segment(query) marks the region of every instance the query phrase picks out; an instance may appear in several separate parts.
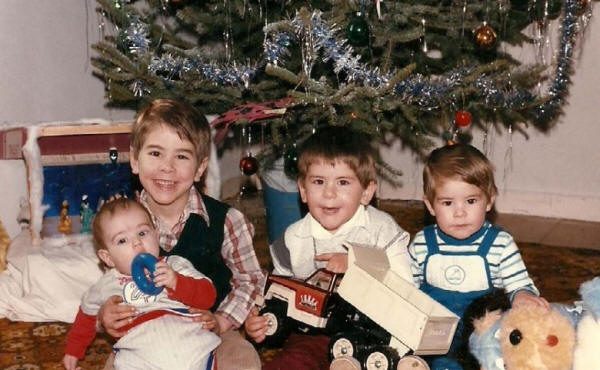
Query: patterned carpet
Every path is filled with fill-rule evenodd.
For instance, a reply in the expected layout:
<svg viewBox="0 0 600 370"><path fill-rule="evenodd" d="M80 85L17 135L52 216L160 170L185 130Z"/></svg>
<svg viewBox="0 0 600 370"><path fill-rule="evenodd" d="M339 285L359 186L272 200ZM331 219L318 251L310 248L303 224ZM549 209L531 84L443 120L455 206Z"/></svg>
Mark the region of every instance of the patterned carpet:
<svg viewBox="0 0 600 370"><path fill-rule="evenodd" d="M578 298L577 289L581 283L594 277L600 265L600 251L553 247L535 244L520 244L523 257L534 280L544 296L550 301L559 302L570 302ZM17 370L62 369L61 361L65 335L71 325L62 323L43 323L11 322L5 319L0 319L0 369ZM240 200L231 200L232 204L247 214L256 227L256 249L262 266L268 269L269 261L266 238L266 225L261 198L251 198ZM422 228L425 221L425 212L421 202L413 201L380 201L379 207L393 215L400 225L412 234ZM101 369L111 349L111 339L100 334L88 350L85 360L80 363L83 369ZM264 357L272 355L273 351L266 351L260 354Z"/></svg>

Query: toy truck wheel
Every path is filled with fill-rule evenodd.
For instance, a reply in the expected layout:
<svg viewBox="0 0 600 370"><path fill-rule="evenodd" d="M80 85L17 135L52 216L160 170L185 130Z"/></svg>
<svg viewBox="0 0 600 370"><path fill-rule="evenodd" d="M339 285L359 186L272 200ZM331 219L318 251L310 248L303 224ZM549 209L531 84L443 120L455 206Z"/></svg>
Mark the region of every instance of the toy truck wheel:
<svg viewBox="0 0 600 370"><path fill-rule="evenodd" d="M401 358L398 363L396 370L430 370L430 367L428 365L421 357L413 355L409 355Z"/></svg>
<svg viewBox="0 0 600 370"><path fill-rule="evenodd" d="M266 307L261 310L260 314L268 319L268 325L265 342L266 345L276 347L281 346L289 334L290 330L287 314L287 303L279 301L269 301Z"/></svg>
<svg viewBox="0 0 600 370"><path fill-rule="evenodd" d="M343 332L335 334L331 339L329 346L330 360L332 360L344 356L348 356L357 358L358 351L357 347L358 341L358 336L353 333L348 333Z"/></svg>
<svg viewBox="0 0 600 370"><path fill-rule="evenodd" d="M377 346L370 350L365 357L363 364L363 368L367 370L390 370L394 369L398 359L398 355L391 348L384 346Z"/></svg>

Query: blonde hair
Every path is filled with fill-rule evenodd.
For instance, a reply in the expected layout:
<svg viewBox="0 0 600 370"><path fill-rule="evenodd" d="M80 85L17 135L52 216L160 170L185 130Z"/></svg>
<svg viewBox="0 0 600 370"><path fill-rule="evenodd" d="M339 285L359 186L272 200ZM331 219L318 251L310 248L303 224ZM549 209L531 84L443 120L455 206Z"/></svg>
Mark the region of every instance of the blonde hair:
<svg viewBox="0 0 600 370"><path fill-rule="evenodd" d="M94 218L92 225L92 230L93 240L96 251L108 248L104 239L104 229L105 223L108 219L110 217L118 213L127 211L131 209L138 208L144 212L150 225L154 227L151 215L147 209L140 203L132 199L123 197L112 200L110 200L104 203Z"/></svg>
<svg viewBox="0 0 600 370"><path fill-rule="evenodd" d="M423 173L423 191L428 200L433 203L435 196L435 190L437 186L445 180L452 179L459 180L475 186L482 190L489 200L497 195L497 188L494 181L493 166L489 160L477 149L470 145L462 144L454 144L435 149L430 154L426 162Z"/></svg>
<svg viewBox="0 0 600 370"><path fill-rule="evenodd" d="M321 162L329 162L334 165L337 160L344 163L353 170L363 187L366 188L372 182L377 182L377 177L375 163L375 152L367 135L359 133L348 128L339 126L330 126L318 130L304 142L300 149L300 156L298 162L298 180L304 181L308 172L310 165Z"/></svg>
<svg viewBox="0 0 600 370"><path fill-rule="evenodd" d="M149 132L156 127L163 125L172 128L178 134L181 139L190 141L194 147L198 161L201 162L204 158L208 158L210 151L211 134L208 122L203 114L202 114L189 104L169 99L158 99L153 101L141 111L139 113L133 126L131 136L131 146L134 158L137 158Z"/></svg>

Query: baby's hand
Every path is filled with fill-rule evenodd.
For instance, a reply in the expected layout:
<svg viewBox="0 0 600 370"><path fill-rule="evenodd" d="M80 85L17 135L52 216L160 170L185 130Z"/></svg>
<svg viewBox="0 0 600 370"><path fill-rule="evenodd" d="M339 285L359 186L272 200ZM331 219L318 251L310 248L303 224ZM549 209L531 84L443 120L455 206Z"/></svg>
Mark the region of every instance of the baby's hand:
<svg viewBox="0 0 600 370"><path fill-rule="evenodd" d="M63 357L63 364L66 370L80 370L81 368L77 366L78 361L77 357L67 354Z"/></svg>
<svg viewBox="0 0 600 370"><path fill-rule="evenodd" d="M550 309L550 306L547 300L544 298L537 296L526 290L521 290L515 294L512 304L513 307L533 305L541 307L546 309Z"/></svg>
<svg viewBox="0 0 600 370"><path fill-rule="evenodd" d="M190 313L199 313L200 315L193 317L193 321L201 323L203 328L207 330L215 332L216 334L220 334L221 330L215 315L211 311L194 308L190 308Z"/></svg>
<svg viewBox="0 0 600 370"><path fill-rule="evenodd" d="M325 268L330 271L336 273L345 273L348 267L348 255L345 253L326 253L324 254L320 254L314 257L316 261L326 261L327 263Z"/></svg>
<svg viewBox="0 0 600 370"><path fill-rule="evenodd" d="M156 286L163 286L173 290L177 289L176 288L177 280L177 276L174 270L164 261L157 261L154 276L154 282Z"/></svg>
<svg viewBox="0 0 600 370"><path fill-rule="evenodd" d="M268 320L266 317L258 315L258 308L254 307L250 312L244 324L244 328L247 334L254 342L259 343L265 340L266 336L266 332L268 328Z"/></svg>

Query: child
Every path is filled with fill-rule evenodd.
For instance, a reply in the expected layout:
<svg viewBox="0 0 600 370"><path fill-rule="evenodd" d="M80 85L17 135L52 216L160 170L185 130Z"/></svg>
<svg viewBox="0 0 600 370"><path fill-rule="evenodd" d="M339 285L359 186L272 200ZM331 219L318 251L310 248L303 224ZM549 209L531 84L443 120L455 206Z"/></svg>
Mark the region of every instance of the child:
<svg viewBox="0 0 600 370"><path fill-rule="evenodd" d="M158 99L149 104L138 116L132 130L130 161L133 173L138 175L143 188L139 200L150 212L159 231L161 255L179 255L189 260L196 268L212 280L217 290L217 300L212 309L214 313L206 310L199 320L205 325L214 326L214 331L221 335L222 343L216 351L220 370L260 369L260 358L251 344L242 337L236 329L242 325L254 303L255 298L262 292L265 277L260 267L254 251L252 240L254 229L241 212L221 202L199 193L193 185L200 181L207 167L211 137L209 125L205 118L190 105L167 99ZM124 335L120 330L131 321L136 313L132 306L116 304L121 300L111 297L99 316L105 329L113 336Z"/></svg>
<svg viewBox="0 0 600 370"><path fill-rule="evenodd" d="M420 288L462 318L467 306L475 299L491 291L494 287L505 289L510 296L513 305L540 305L548 308L548 302L539 296L539 292L530 278L517 247L511 235L486 221L486 213L492 209L497 194L492 165L482 153L470 145L457 144L435 149L429 156L423 171L424 201L428 210L437 222L417 233L409 248L409 253L412 260L411 266L415 282ZM448 356L433 359L432 369L462 369L453 358L459 348L465 344L461 342L462 321L456 333Z"/></svg>
<svg viewBox="0 0 600 370"><path fill-rule="evenodd" d="M116 352L114 368L125 368L133 364L138 368L173 369L212 369L212 352L221 341L217 335L203 328L188 317L178 315L165 309L186 309L190 306L209 309L216 299L216 291L210 280L193 268L190 262L179 256L166 257L156 263L154 282L156 286L166 288L156 295L149 295L140 291L131 277L131 262L138 253L148 253L158 258L159 252L158 237L149 213L141 204L126 198L120 198L104 204L93 221L93 234L98 256L109 269L85 294L75 321L68 334L63 364L67 370L77 370L77 360L85 356L85 350L94 339L97 311L109 296L117 294L127 303L136 307L140 314L129 327L129 332L113 346Z"/></svg>
<svg viewBox="0 0 600 370"><path fill-rule="evenodd" d="M365 136L342 127L328 127L318 131L303 144L298 164L298 185L302 201L307 204L309 213L302 219L287 228L282 239L270 246L274 267L273 273L303 278L307 277L318 268L325 268L338 274L347 270L347 249L342 245L346 242L358 242L386 250L393 269L410 282L411 275L406 247L409 241L409 234L400 228L391 216L369 205L376 189L376 172L372 148ZM328 337L324 335L312 335L292 334L285 343L283 351L262 369L268 370L273 369L316 370L329 368L328 357ZM261 316L250 316L245 325L248 334L257 342L263 342L268 324L267 319Z"/></svg>

